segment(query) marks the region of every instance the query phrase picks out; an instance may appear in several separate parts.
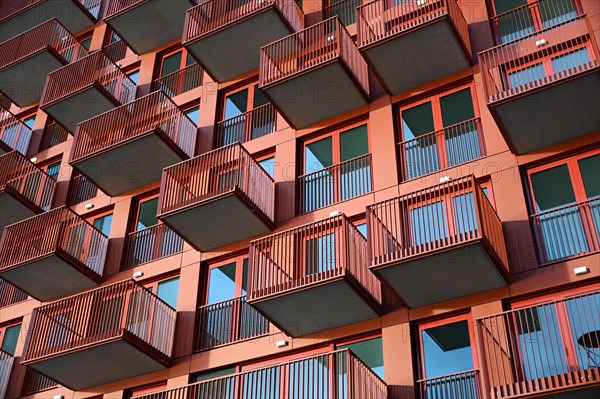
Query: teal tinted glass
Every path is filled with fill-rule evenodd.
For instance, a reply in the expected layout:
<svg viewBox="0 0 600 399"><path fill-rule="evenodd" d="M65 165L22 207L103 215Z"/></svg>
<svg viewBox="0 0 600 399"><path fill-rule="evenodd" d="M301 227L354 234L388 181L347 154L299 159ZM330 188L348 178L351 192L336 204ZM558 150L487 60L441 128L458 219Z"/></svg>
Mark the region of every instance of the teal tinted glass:
<svg viewBox="0 0 600 399"><path fill-rule="evenodd" d="M157 296L174 308L176 308L178 295L179 281L180 281L179 277L178 277L167 280L158 283L157 292Z"/></svg>

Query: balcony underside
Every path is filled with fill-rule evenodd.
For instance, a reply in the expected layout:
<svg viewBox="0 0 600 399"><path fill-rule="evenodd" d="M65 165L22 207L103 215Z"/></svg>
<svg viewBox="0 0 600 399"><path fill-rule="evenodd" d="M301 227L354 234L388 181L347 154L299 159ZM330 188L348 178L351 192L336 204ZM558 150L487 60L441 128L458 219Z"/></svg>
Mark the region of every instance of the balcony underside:
<svg viewBox="0 0 600 399"><path fill-rule="evenodd" d="M262 219L253 209L246 199L244 194L237 191L232 191L205 201L199 204L195 204L182 209L159 216L159 218L167 224L186 241L200 251L207 251L230 244L268 233L272 230L271 223Z"/></svg>
<svg viewBox="0 0 600 399"><path fill-rule="evenodd" d="M296 129L304 128L363 106L367 104L365 98L354 79L350 76L340 61L333 61L323 65L262 88L282 114Z"/></svg>
<svg viewBox="0 0 600 399"><path fill-rule="evenodd" d="M51 72L65 65L64 61L52 50L47 48L20 61L8 66L1 71L0 86L0 90L16 104L21 107L40 101L47 75Z"/></svg>
<svg viewBox="0 0 600 399"><path fill-rule="evenodd" d="M409 308L416 308L498 288L506 285L505 280L488 254L483 244L479 240L462 246L400 262L394 262L376 266L371 268L381 280L387 284Z"/></svg>
<svg viewBox="0 0 600 399"><path fill-rule="evenodd" d="M490 104L493 114L501 125L506 139L510 142L515 152L521 154L539 149L600 130L600 114L597 109L600 102L600 70L596 69L593 73L584 74L567 81L559 82L552 86L497 103Z"/></svg>
<svg viewBox="0 0 600 399"><path fill-rule="evenodd" d="M9 225L23 220L36 215L43 211L38 207L16 193L14 193L9 189L7 190L0 190L0 237L5 227Z"/></svg>
<svg viewBox="0 0 600 399"><path fill-rule="evenodd" d="M229 24L218 30L207 34L193 41L186 43L185 46L200 63L207 72L218 82L224 82L259 68L260 48L292 33L288 26L276 10L272 7L249 18Z"/></svg>
<svg viewBox="0 0 600 399"><path fill-rule="evenodd" d="M185 160L187 156L173 144L169 143L170 139L159 130L153 130L132 140L113 146L82 159L70 163L103 191L113 197L160 180L163 168Z"/></svg>
<svg viewBox="0 0 600 399"><path fill-rule="evenodd" d="M360 49L362 54L377 74L389 93L397 94L418 86L450 75L470 67L469 57L465 52L448 18L442 18L430 24L416 28L407 32L395 35L389 38Z"/></svg>
<svg viewBox="0 0 600 399"><path fill-rule="evenodd" d="M51 255L37 260L17 265L0 273L0 277L6 280L40 301L45 302L92 288L98 285L101 281L101 277L90 271L83 265L79 265L75 262L68 261L66 256L64 257L55 253Z"/></svg>
<svg viewBox="0 0 600 399"><path fill-rule="evenodd" d="M150 0L129 8L106 19L105 20L136 54L144 54L181 37L183 32L186 10L195 5L189 1L156 1Z"/></svg>
<svg viewBox="0 0 600 399"><path fill-rule="evenodd" d="M277 295L252 301L251 305L266 317L271 322L291 337L300 337L308 334L340 327L374 318L379 316L379 311L368 299L368 294L359 292L346 278L341 277L320 284L281 293Z"/></svg>
<svg viewBox="0 0 600 399"><path fill-rule="evenodd" d="M62 385L74 390L79 390L162 370L167 368L155 359L131 343L123 339L115 340L88 346L81 349L72 351L56 356L30 362L26 365L58 382Z"/></svg>
<svg viewBox="0 0 600 399"><path fill-rule="evenodd" d="M63 97L43 107L43 110L71 132L75 132L78 123L96 116L112 109L117 106L116 100L99 85L91 85L71 95Z"/></svg>
<svg viewBox="0 0 600 399"><path fill-rule="evenodd" d="M74 34L92 26L95 22L86 11L84 11L83 7L77 4L77 0L45 0L29 8L7 20L0 22L0 42L3 42L24 32L50 19L55 18L72 33Z"/></svg>

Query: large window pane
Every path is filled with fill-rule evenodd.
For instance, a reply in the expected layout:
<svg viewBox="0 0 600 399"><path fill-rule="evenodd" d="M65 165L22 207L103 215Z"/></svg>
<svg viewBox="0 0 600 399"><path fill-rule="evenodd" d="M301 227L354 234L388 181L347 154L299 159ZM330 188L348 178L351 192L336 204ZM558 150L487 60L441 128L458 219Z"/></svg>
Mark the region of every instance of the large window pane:
<svg viewBox="0 0 600 399"><path fill-rule="evenodd" d="M276 157L270 157L259 162L259 163L264 170L273 178L274 178L275 158Z"/></svg>
<svg viewBox="0 0 600 399"><path fill-rule="evenodd" d="M254 87L254 89L253 108L257 108L258 107L266 104L269 103L268 99L258 87L257 83Z"/></svg>
<svg viewBox="0 0 600 399"><path fill-rule="evenodd" d="M225 112L224 119L228 119L241 114L247 111L248 99L248 89L245 89L238 92L232 94L226 97L225 106Z"/></svg>
<svg viewBox="0 0 600 399"><path fill-rule="evenodd" d="M430 378L469 370L473 369L473 359L468 326L468 322L464 320L458 322L444 325L423 330L421 336L423 351L423 359L426 378Z"/></svg>
<svg viewBox="0 0 600 399"><path fill-rule="evenodd" d="M158 224L158 220L156 216L157 212L158 201L158 197L141 203L139 209L138 219L137 224L137 231Z"/></svg>
<svg viewBox="0 0 600 399"><path fill-rule="evenodd" d="M582 48L557 57L552 58L552 64L554 73L557 74L576 67L590 62L590 57L587 48Z"/></svg>
<svg viewBox="0 0 600 399"><path fill-rule="evenodd" d="M369 153L368 145L367 125L363 125L344 132L340 134L340 162L341 162L358 157Z"/></svg>
<svg viewBox="0 0 600 399"><path fill-rule="evenodd" d="M175 309L177 305L178 292L179 284L179 276L165 281L159 282L157 290L157 296Z"/></svg>
<svg viewBox="0 0 600 399"><path fill-rule="evenodd" d="M538 213L546 210L575 202L575 196L567 165L561 165L556 167L532 174L531 179L536 204Z"/></svg>
<svg viewBox="0 0 600 399"><path fill-rule="evenodd" d="M590 157L579 160L578 163L581 175L584 185L585 191L587 198L592 198L600 195L600 155L595 155Z"/></svg>
<svg viewBox="0 0 600 399"><path fill-rule="evenodd" d="M430 102L428 102L421 105L402 111L402 129L404 137L404 140L409 140L427 133L433 132L435 130L434 126L432 106Z"/></svg>
<svg viewBox="0 0 600 399"><path fill-rule="evenodd" d="M103 233L104 235L109 236L112 222L113 214L109 214L109 215L102 216L97 218L93 220L93 226Z"/></svg>
<svg viewBox="0 0 600 399"><path fill-rule="evenodd" d="M407 178L411 179L440 169L440 165L436 139L435 135L424 135L435 130L431 103L428 102L406 110L402 112L402 125L403 141L410 141L404 145L404 152ZM417 138L417 140L411 140Z"/></svg>
<svg viewBox="0 0 600 399"><path fill-rule="evenodd" d="M330 166L333 164L332 153L332 137L328 137L323 139L306 145L305 150L305 174L317 171Z"/></svg>
<svg viewBox="0 0 600 399"><path fill-rule="evenodd" d="M177 71L180 69L182 56L182 50L176 53L164 58L161 73L161 77L166 75Z"/></svg>
<svg viewBox="0 0 600 399"><path fill-rule="evenodd" d="M366 340L350 344L337 347L337 349L343 349L348 348L381 378L384 379L383 349L382 348L382 337Z"/></svg>
<svg viewBox="0 0 600 399"><path fill-rule="evenodd" d="M519 70L514 72L509 72L509 80L511 88L517 88L524 85L534 82L541 79L545 77L545 72L542 64L540 63Z"/></svg>
<svg viewBox="0 0 600 399"><path fill-rule="evenodd" d="M446 212L444 201L440 201L434 203L411 209L410 212L414 245L420 245L445 238L448 234Z"/></svg>
<svg viewBox="0 0 600 399"><path fill-rule="evenodd" d="M314 238L306 241L305 258L306 274L308 275L333 270L336 265L335 235L333 232L329 234Z"/></svg>
<svg viewBox="0 0 600 399"><path fill-rule="evenodd" d="M567 312L569 320L570 330L575 346L578 366L585 370L600 366L600 348L597 341L600 337L600 305L600 292L570 299L565 302Z"/></svg>
<svg viewBox="0 0 600 399"><path fill-rule="evenodd" d="M2 337L2 341L1 350L11 355L15 355L15 350L18 342L21 329L21 323L13 326L7 327L4 332L4 336Z"/></svg>
<svg viewBox="0 0 600 399"><path fill-rule="evenodd" d="M573 3L574 0L539 0L539 6L540 14L544 27L549 27L570 19L576 17L577 13Z"/></svg>
<svg viewBox="0 0 600 399"><path fill-rule="evenodd" d="M226 265L210 269L208 297L208 304L222 301L233 298L235 295L235 286L236 264L237 263L233 262Z"/></svg>
<svg viewBox="0 0 600 399"><path fill-rule="evenodd" d="M444 127L453 125L474 118L475 116L471 94L471 90L467 88L443 97L441 97L440 102L443 125Z"/></svg>

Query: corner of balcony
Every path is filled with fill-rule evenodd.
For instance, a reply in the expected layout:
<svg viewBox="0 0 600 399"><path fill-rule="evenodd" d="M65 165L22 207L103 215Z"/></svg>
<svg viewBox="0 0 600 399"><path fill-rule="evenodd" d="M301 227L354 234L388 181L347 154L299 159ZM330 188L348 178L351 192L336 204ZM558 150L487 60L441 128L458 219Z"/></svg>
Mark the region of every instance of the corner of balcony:
<svg viewBox="0 0 600 399"><path fill-rule="evenodd" d="M367 268L367 241L343 214L271 235L251 242L250 247L248 287L248 303L289 336L298 337L378 317L381 312L381 287L379 281Z"/></svg>
<svg viewBox="0 0 600 399"><path fill-rule="evenodd" d="M47 21L48 19L55 18L70 32L77 33L96 24L99 14L102 0L31 0L11 1L10 0L0 2L0 43L19 35L28 30Z"/></svg>
<svg viewBox="0 0 600 399"><path fill-rule="evenodd" d="M201 251L205 251L251 238L272 231L274 222L274 209L275 185L273 180L238 142L212 151L164 169L161 184L158 218L168 225L196 249Z"/></svg>
<svg viewBox="0 0 600 399"><path fill-rule="evenodd" d="M366 105L369 97L368 68L349 33L337 17L333 17L261 48L260 87L288 122L297 129L303 128Z"/></svg>
<svg viewBox="0 0 600 399"><path fill-rule="evenodd" d="M302 29L304 25L304 14L294 0L262 0L258 1L236 0L225 1L217 0L208 0L187 11L182 43L207 72L218 82L223 82L259 68L259 52L261 47Z"/></svg>
<svg viewBox="0 0 600 399"><path fill-rule="evenodd" d="M386 0L377 0L358 7L357 12L358 46L360 51L370 64L389 93L396 94L469 68L471 64L471 49L467 23L456 0L426 0L403 2L393 5Z"/></svg>
<svg viewBox="0 0 600 399"><path fill-rule="evenodd" d="M150 291L132 280L127 280L63 299L37 308L33 311L28 339L22 360L23 364L73 390L80 390L166 369L170 366L175 329L176 311Z"/></svg>
<svg viewBox="0 0 600 399"><path fill-rule="evenodd" d="M181 37L184 26L185 15L187 10L197 4L197 0L168 1L154 0L110 0L104 20L127 44L130 48L138 54L145 54L172 41Z"/></svg>
<svg viewBox="0 0 600 399"><path fill-rule="evenodd" d="M121 71L118 65L113 62L101 51L96 51L81 59L54 71L48 74L39 107L56 121L72 132L76 131L77 124L119 106L134 100L137 88L135 83Z"/></svg>
<svg viewBox="0 0 600 399"><path fill-rule="evenodd" d="M367 211L368 234L371 259L369 268L411 309L505 286L508 280L508 265L502 224L491 204L472 175L368 206Z"/></svg>
<svg viewBox="0 0 600 399"><path fill-rule="evenodd" d="M0 90L16 104L21 107L40 101L44 84L49 73L63 66L88 55L88 50L80 44L77 40L57 19L53 18L7 41L0 43L0 73L2 77L0 81Z"/></svg>
<svg viewBox="0 0 600 399"><path fill-rule="evenodd" d="M103 191L113 197L160 180L163 168L180 162L193 156L196 142L197 127L163 91L156 91L129 103L111 110L80 123L77 128L69 163L78 170Z"/></svg>
<svg viewBox="0 0 600 399"><path fill-rule="evenodd" d="M31 137L32 132L31 129L11 113L4 107L0 104L0 156L12 151L16 151L21 154L26 155Z"/></svg>
<svg viewBox="0 0 600 399"><path fill-rule="evenodd" d="M26 292L33 297L41 301L48 301L94 287L101 281L108 242L108 238L90 224L68 208L62 207L44 213L6 227L0 247L0 277Z"/></svg>
<svg viewBox="0 0 600 399"><path fill-rule="evenodd" d="M53 200L56 187L56 181L46 173L33 164L30 160L15 150L0 156L0 232L7 226L25 219L50 209Z"/></svg>

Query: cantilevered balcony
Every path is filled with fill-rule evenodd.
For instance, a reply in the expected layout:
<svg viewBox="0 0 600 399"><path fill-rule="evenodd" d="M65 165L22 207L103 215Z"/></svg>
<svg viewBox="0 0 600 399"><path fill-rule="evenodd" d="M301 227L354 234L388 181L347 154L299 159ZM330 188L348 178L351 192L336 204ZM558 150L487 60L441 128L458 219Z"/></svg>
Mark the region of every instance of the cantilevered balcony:
<svg viewBox="0 0 600 399"><path fill-rule="evenodd" d="M184 26L185 14L187 10L197 4L198 0L109 0L104 20L127 44L133 50L138 54L143 54L151 51L181 37Z"/></svg>
<svg viewBox="0 0 600 399"><path fill-rule="evenodd" d="M62 207L33 217L6 227L0 247L0 277L26 292L33 297L42 301L48 301L96 286L101 280L109 239L92 225L68 208Z"/></svg>
<svg viewBox="0 0 600 399"><path fill-rule="evenodd" d="M163 91L156 91L127 104L104 113L79 124L75 135L73 147L69 163L77 169L103 191L113 197L160 180L163 168L185 160L194 155L197 127Z"/></svg>
<svg viewBox="0 0 600 399"><path fill-rule="evenodd" d="M183 239L174 232L165 224L158 224L153 226L130 233L127 237L127 247L125 262L122 269L127 269L149 262L173 255L183 251Z"/></svg>
<svg viewBox="0 0 600 399"><path fill-rule="evenodd" d="M22 302L28 299L28 294L11 284L4 280L0 278L0 308L12 305L17 303Z"/></svg>
<svg viewBox="0 0 600 399"><path fill-rule="evenodd" d="M76 38L56 19L52 19L0 44L0 90L16 104L23 107L35 102L39 102L42 95L44 84L49 73L88 54L88 50L78 42Z"/></svg>
<svg viewBox="0 0 600 399"><path fill-rule="evenodd" d="M241 145L237 143L207 153L164 169L161 184L158 217L194 247L200 251L212 249L267 233L272 230L274 217L274 181Z"/></svg>
<svg viewBox="0 0 600 399"><path fill-rule="evenodd" d="M340 350L278 363L270 366L240 372L156 393L136 397L132 399L148 399L207 398L242 399L265 398L279 399L290 398L349 398L372 399L388 399L387 384L381 379L361 360L349 349Z"/></svg>
<svg viewBox="0 0 600 399"><path fill-rule="evenodd" d="M97 51L79 60L54 71L48 75L40 105L41 109L70 131L75 132L78 123L96 116L113 108L134 101L137 85L119 69L102 51Z"/></svg>
<svg viewBox="0 0 600 399"><path fill-rule="evenodd" d="M334 17L261 48L260 87L290 124L298 129L306 127L365 105L369 95L369 88L367 64L358 51L350 35L338 18Z"/></svg>
<svg viewBox="0 0 600 399"><path fill-rule="evenodd" d="M0 2L0 42L10 39L50 19L55 18L70 32L75 33L79 32L94 25L98 17L102 0L4 0Z"/></svg>
<svg viewBox="0 0 600 399"><path fill-rule="evenodd" d="M501 222L486 195L474 178L469 176L372 205L367 207L367 220L370 251L370 270L389 286L408 307L415 308L505 286L507 279L507 257Z"/></svg>
<svg viewBox="0 0 600 399"><path fill-rule="evenodd" d="M248 287L248 302L275 325L290 336L297 337L354 323L377 317L381 310L381 285L375 276L367 269L367 241L343 214L262 238L250 243Z"/></svg>
<svg viewBox="0 0 600 399"><path fill-rule="evenodd" d="M31 129L6 109L0 105L0 155L1 155L14 150L26 156L32 132Z"/></svg>
<svg viewBox="0 0 600 399"><path fill-rule="evenodd" d="M523 36L480 53L479 57L486 96L486 102L511 148L519 155L600 130L600 114L597 106L600 102L600 69L598 48L589 22L585 16L578 16L566 20L549 28Z"/></svg>
<svg viewBox="0 0 600 399"><path fill-rule="evenodd" d="M393 2L387 0L379 0L365 4L357 9L358 47L390 94L396 94L426 83L442 78L470 67L471 49L467 23L456 0L421 0Z"/></svg>
<svg viewBox="0 0 600 399"><path fill-rule="evenodd" d="M218 82L223 82L259 68L259 53L261 47L304 28L304 15L294 0L206 0L187 11L182 43L212 77Z"/></svg>
<svg viewBox="0 0 600 399"><path fill-rule="evenodd" d="M198 87L202 86L203 80L203 71L198 63L194 63L184 68L156 79L152 83L152 91L161 90L168 94L170 97L174 97Z"/></svg>
<svg viewBox="0 0 600 399"><path fill-rule="evenodd" d="M16 151L0 156L0 232L7 226L50 209L56 186L56 181L44 171L35 166L32 162Z"/></svg>
<svg viewBox="0 0 600 399"><path fill-rule="evenodd" d="M538 397L558 399L573 399L596 398L600 382L600 320L598 315L600 303L600 291L595 291L550 302L543 298L538 305L523 307L480 319L476 322L479 335L480 351L484 360L490 390L488 397L499 398L523 398Z"/></svg>
<svg viewBox="0 0 600 399"><path fill-rule="evenodd" d="M0 349L0 397L5 398L6 391L12 370L14 360L14 356Z"/></svg>
<svg viewBox="0 0 600 399"><path fill-rule="evenodd" d="M74 390L79 390L165 369L170 366L175 326L175 310L147 289L132 280L127 280L63 299L37 308L33 311L27 345L21 363Z"/></svg>
<svg viewBox="0 0 600 399"><path fill-rule="evenodd" d="M265 104L251 110L219 122L215 126L216 134L215 147L222 147L237 142L243 143L273 133L276 129L277 113L273 105L269 104Z"/></svg>

